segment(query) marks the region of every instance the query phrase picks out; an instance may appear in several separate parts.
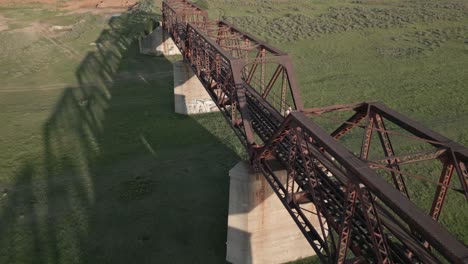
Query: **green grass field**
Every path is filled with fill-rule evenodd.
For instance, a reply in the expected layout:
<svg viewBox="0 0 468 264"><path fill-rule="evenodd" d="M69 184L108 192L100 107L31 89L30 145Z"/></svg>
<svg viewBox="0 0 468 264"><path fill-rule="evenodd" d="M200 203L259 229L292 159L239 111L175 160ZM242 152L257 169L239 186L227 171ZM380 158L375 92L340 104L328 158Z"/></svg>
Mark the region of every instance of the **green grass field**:
<svg viewBox="0 0 468 264"><path fill-rule="evenodd" d="M174 114L171 58L138 55L137 37L148 27L149 19L159 19L159 9L148 6L119 17L86 13L71 13L48 5L16 6L0 7L0 236L0 263L224 263L229 182L227 171L246 155L237 139L219 114L198 115L189 117ZM456 141L468 146L468 3L464 1L417 1L395 0L388 1L312 0L287 1L283 0L239 1L203 0L201 4L206 7L213 18L222 17L291 54L306 107L372 100L381 101ZM450 202L442 213L441 222L461 240L468 242L468 205L459 195L449 193ZM72 30L52 30L52 26L72 26ZM418 194L421 200L431 199L422 189ZM314 263L314 258L297 263Z"/></svg>

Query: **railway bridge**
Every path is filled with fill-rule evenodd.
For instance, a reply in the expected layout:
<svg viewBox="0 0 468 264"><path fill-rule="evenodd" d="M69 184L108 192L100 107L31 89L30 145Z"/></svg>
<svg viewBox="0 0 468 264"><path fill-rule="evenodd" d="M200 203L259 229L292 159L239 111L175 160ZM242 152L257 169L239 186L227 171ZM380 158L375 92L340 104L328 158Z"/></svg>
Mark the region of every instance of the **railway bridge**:
<svg viewBox="0 0 468 264"><path fill-rule="evenodd" d="M421 125L417 122L379 102L365 102L304 109L290 57L284 52L267 44L227 22L210 20L207 11L186 0L164 0L162 28L168 33L203 86L247 151L252 167L262 174L310 245L310 250L316 254L323 263L468 263L468 247L457 239L438 222L449 191L468 198L468 149L461 145ZM407 181L425 181L428 190L418 190L432 194L432 203L424 210ZM335 125L335 129L328 132L317 122L323 119ZM305 206L312 203L315 208L314 225ZM359 137L352 148L345 139L353 134ZM283 181L274 166L280 166L287 174ZM428 172L438 172L436 180L427 176Z"/></svg>

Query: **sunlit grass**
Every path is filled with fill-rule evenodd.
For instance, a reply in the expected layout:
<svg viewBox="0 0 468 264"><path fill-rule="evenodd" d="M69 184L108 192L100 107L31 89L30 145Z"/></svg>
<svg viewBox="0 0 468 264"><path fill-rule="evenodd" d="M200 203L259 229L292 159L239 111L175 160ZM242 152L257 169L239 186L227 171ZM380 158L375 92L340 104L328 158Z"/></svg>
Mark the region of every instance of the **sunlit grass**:
<svg viewBox="0 0 468 264"><path fill-rule="evenodd" d="M223 263L225 255L228 188L227 172L237 161L246 157L244 150L222 117L217 113L190 117L174 114L171 58L161 58L139 55L135 40L148 26L147 21L161 18L145 12L117 18L109 24L109 17L87 14L65 15L59 10L46 10L41 6L15 8L0 8L0 14L8 18L9 30L0 32L0 107L0 234L0 263L184 263ZM418 1L399 6L403 1L287 1L279 0L235 2L207 0L203 3L213 17L225 17L276 46L289 52L293 59L303 98L307 107L371 100L379 100L463 144L468 145L466 94L468 59L467 8L463 2ZM466 203L455 194L451 195L440 220L459 238L467 242L467 226ZM74 25L74 30L51 36L34 30L24 30L37 22L47 28L53 25ZM430 199L424 184L410 180L423 202ZM306 260L298 263L312 263L316 260ZM374 15L376 10L387 15ZM142 79L138 75L154 77Z"/></svg>

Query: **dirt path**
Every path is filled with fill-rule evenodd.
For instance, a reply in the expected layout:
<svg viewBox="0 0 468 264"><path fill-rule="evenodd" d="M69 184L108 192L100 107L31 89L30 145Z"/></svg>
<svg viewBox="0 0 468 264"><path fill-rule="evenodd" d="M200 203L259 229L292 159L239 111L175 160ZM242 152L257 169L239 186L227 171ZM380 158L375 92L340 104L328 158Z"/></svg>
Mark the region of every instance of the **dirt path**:
<svg viewBox="0 0 468 264"><path fill-rule="evenodd" d="M47 29L44 25L38 24L34 24L33 26L37 28L38 31L42 33L42 36L48 40L51 43L63 51L67 56L75 58L79 58L80 56L79 52L78 52L73 49L68 47L57 39L55 39L48 36L53 34L50 31L48 27Z"/></svg>
<svg viewBox="0 0 468 264"><path fill-rule="evenodd" d="M80 86L71 86L66 83L56 83L52 84L49 84L37 86L12 86L8 87L0 88L0 93L11 93L22 92L41 91L58 90L63 89L67 87L72 88L80 88ZM141 80L147 83L149 81L158 79L161 77L167 77L172 75L172 71L167 71L165 72L159 72L151 74L128 74L124 73L114 79L114 81ZM89 87L93 86L93 83L87 83L84 87Z"/></svg>

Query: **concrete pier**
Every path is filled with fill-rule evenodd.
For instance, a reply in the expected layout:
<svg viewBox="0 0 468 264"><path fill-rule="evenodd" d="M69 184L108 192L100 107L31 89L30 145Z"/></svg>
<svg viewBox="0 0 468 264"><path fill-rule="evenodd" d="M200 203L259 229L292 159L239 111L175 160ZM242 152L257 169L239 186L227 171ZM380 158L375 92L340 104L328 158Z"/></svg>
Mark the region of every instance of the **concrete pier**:
<svg viewBox="0 0 468 264"><path fill-rule="evenodd" d="M173 62L174 84L174 94L175 112L181 114L189 115L219 111L216 105L206 91L204 87L188 65L183 60ZM139 40L139 45L140 53L145 54L151 54L159 56L165 56L182 55L172 39L170 38L168 33L163 30L162 27L157 27L152 33Z"/></svg>
<svg viewBox="0 0 468 264"><path fill-rule="evenodd" d="M267 263L271 264L288 262L315 255L313 250L262 174L253 172L248 162L242 161L229 171L230 181L229 208L226 260L234 264L244 264L248 263L259 264ZM276 171L282 181L286 181L286 171ZM311 223L319 227L317 218L310 214ZM308 210L315 212L313 204L303 205Z"/></svg>
<svg viewBox="0 0 468 264"><path fill-rule="evenodd" d="M173 63L174 81L174 93L175 111L176 113L189 115L219 111L216 105L211 98L200 81L185 61L177 61Z"/></svg>
<svg viewBox="0 0 468 264"><path fill-rule="evenodd" d="M164 31L161 26L158 26L153 32L144 37L139 39L139 45L140 53L145 54L151 54L161 56L182 55L172 39L167 32Z"/></svg>

